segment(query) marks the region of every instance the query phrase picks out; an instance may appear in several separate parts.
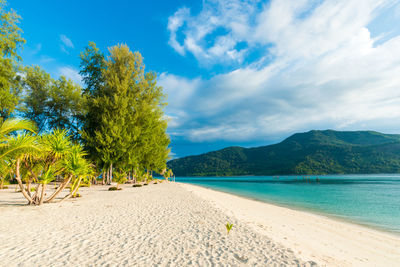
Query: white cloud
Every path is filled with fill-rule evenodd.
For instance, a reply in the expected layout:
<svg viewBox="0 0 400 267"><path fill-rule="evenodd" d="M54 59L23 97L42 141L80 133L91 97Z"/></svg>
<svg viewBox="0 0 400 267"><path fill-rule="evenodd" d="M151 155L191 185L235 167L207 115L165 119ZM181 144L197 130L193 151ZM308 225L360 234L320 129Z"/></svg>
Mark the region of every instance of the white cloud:
<svg viewBox="0 0 400 267"><path fill-rule="evenodd" d="M82 85L82 77L79 73L79 71L72 67L68 66L64 66L57 69L60 76L64 76L70 79L76 83L80 85Z"/></svg>
<svg viewBox="0 0 400 267"><path fill-rule="evenodd" d="M229 54L238 42L247 42L249 49L260 45L264 51L254 63L226 73L216 75L208 79L190 79L167 73L162 74L159 81L169 95L167 113L174 117L173 133L185 136L192 141L265 139L274 136L312 129L334 128L339 129L370 129L390 132L397 131L400 119L400 35L395 35L383 41L371 36L369 27L391 7L395 1L351 0L333 1L322 1L304 0L296 1L274 0L258 9L253 1L233 1L226 7L227 1L204 1L202 11L196 16L190 16L188 9L179 23L171 24L178 12L170 19L169 30L175 32L174 41L178 30L183 30L184 42L179 43L182 55L186 52L192 53L203 64L226 64L246 58L246 52L229 58ZM204 41L219 27L223 27L226 32L212 36L211 45L207 46Z"/></svg>
<svg viewBox="0 0 400 267"><path fill-rule="evenodd" d="M60 40L61 42L60 47L61 51L67 54L69 54L68 48L69 49L74 49L74 45L70 39L65 35L61 34L60 36Z"/></svg>
<svg viewBox="0 0 400 267"><path fill-rule="evenodd" d="M241 62L247 51L246 49L237 49L236 44L241 41L244 41L250 29L249 24L256 9L255 4L259 1L253 0L242 1L238 0L207 0L203 2L203 8L199 14L191 16L189 9L185 7L180 9L172 16L168 19L168 29L170 33L169 43L179 54L184 55L187 51L193 54L200 62L205 64L219 62ZM184 36L183 40L177 40L178 32ZM207 39L213 39L207 43Z"/></svg>
<svg viewBox="0 0 400 267"><path fill-rule="evenodd" d="M67 47L70 48L74 48L74 45L70 39L65 35L61 34L60 37L61 42Z"/></svg>
<svg viewBox="0 0 400 267"><path fill-rule="evenodd" d="M169 44L180 54L183 55L185 54L185 49L177 40L177 32L180 27L182 27L185 21L189 15L190 11L188 8L181 8L172 16L168 19L168 29L170 32Z"/></svg>

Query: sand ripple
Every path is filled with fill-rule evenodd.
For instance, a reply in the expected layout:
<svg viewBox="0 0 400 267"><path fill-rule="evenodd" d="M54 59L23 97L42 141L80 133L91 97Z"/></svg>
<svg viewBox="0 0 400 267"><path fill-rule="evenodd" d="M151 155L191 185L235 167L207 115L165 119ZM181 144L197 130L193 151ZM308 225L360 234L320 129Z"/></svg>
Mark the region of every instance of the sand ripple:
<svg viewBox="0 0 400 267"><path fill-rule="evenodd" d="M312 266L313 262L304 262L296 258L291 250L273 242L265 236L255 232L245 224L219 210L207 201L173 183L165 183L139 188L126 187L120 192L107 192L105 187L94 187L82 190L83 198L59 204L50 204L39 207L1 207L0 240L0 266L119 266L123 265L132 266L264 266ZM15 194L10 191L0 193L0 200L11 196L15 198ZM228 221L234 224L230 234L226 234L225 225Z"/></svg>

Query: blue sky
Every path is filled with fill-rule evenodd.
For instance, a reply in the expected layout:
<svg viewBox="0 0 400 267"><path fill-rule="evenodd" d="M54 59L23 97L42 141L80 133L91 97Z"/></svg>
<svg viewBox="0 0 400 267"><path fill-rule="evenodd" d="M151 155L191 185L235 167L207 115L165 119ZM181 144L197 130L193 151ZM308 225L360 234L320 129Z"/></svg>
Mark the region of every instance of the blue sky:
<svg viewBox="0 0 400 267"><path fill-rule="evenodd" d="M36 1L14 0L8 4L23 17L21 24L27 42L22 53L25 65L36 64L42 66L55 77L63 74L79 83L79 54L89 41L95 41L102 50L119 43L127 43L132 50L140 51L144 57L147 70L157 71L160 83L168 95L168 106L165 111L170 120L168 131L172 140L172 152L175 157L201 153L231 145L258 146L277 142L294 133L317 129L356 130L374 130L390 133L400 133L400 21L400 0L342 0L332 1L312 0L238 1L234 0L172 1Z"/></svg>

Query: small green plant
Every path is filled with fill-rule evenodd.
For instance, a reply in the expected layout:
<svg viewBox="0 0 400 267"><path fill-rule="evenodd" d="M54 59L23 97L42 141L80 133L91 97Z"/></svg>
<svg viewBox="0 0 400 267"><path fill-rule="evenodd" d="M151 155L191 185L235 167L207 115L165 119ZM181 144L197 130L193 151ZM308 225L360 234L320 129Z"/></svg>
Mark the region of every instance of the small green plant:
<svg viewBox="0 0 400 267"><path fill-rule="evenodd" d="M145 183L142 185L146 186L149 184Z"/></svg>
<svg viewBox="0 0 400 267"><path fill-rule="evenodd" d="M31 192L35 192L36 190L37 189L33 187L31 188L30 189Z"/></svg>
<svg viewBox="0 0 400 267"><path fill-rule="evenodd" d="M117 183L117 190L119 190L119 186L120 184L124 184L127 180L126 175L126 173L122 171L115 171L114 174L114 181L118 182Z"/></svg>
<svg viewBox="0 0 400 267"><path fill-rule="evenodd" d="M135 184L131 187L142 187L142 185L140 184Z"/></svg>
<svg viewBox="0 0 400 267"><path fill-rule="evenodd" d="M227 233L228 235L233 226L233 224L227 223L226 225Z"/></svg>
<svg viewBox="0 0 400 267"><path fill-rule="evenodd" d="M115 191L122 190L122 188L115 187L111 187L107 190L111 191Z"/></svg>

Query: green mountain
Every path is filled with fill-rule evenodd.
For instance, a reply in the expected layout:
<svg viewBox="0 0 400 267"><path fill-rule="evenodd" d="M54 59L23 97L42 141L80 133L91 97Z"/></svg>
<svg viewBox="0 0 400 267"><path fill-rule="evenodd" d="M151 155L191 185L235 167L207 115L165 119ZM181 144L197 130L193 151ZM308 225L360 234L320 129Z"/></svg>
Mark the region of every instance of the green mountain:
<svg viewBox="0 0 400 267"><path fill-rule="evenodd" d="M400 135L394 134L386 134L370 131L335 131L331 130L319 131L313 130L308 132L295 134L277 144L251 148L231 147L195 156L190 156L169 161L168 165L177 176L220 176L243 175L273 175L296 174L340 174L395 173L400 172Z"/></svg>

